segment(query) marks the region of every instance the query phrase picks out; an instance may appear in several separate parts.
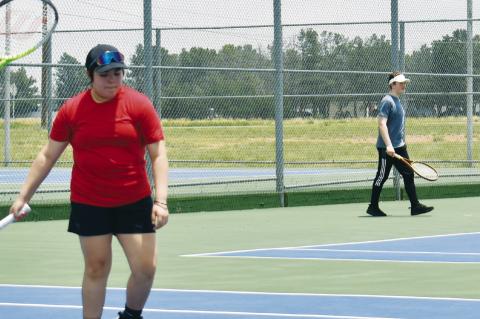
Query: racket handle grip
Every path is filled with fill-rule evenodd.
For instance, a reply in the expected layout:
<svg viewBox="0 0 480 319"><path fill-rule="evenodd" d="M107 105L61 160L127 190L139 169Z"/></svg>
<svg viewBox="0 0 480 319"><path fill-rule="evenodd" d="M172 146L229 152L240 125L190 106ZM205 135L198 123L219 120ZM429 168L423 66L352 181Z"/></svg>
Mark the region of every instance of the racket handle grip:
<svg viewBox="0 0 480 319"><path fill-rule="evenodd" d="M7 216L0 220L0 229L4 228L5 227L14 222L15 222L15 218L23 215L24 216L28 215L31 211L31 209L29 205L28 204L24 204L24 206L16 213L12 214L8 214Z"/></svg>
<svg viewBox="0 0 480 319"><path fill-rule="evenodd" d="M22 216L24 216L28 215L31 211L31 210L30 206L26 203L25 203L22 208L18 212L14 214L16 218L17 217L24 215Z"/></svg>
<svg viewBox="0 0 480 319"><path fill-rule="evenodd" d="M7 215L7 216L0 220L0 229L1 229L7 226L15 221L13 214L12 214Z"/></svg>

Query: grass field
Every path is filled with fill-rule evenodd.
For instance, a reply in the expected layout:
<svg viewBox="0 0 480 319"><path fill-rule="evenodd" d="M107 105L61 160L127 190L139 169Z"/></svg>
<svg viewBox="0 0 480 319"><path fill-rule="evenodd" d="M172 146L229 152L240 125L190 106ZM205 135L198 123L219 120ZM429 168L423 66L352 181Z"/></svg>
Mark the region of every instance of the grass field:
<svg viewBox="0 0 480 319"><path fill-rule="evenodd" d="M164 124L170 160L274 161L275 153L275 129L273 120L233 120L226 119L204 120L164 120ZM377 131L375 118L362 118L360 119L340 120L293 119L284 121L284 138L285 158L286 162L334 160L375 160L377 155L374 147ZM466 117L450 117L448 118L411 118L407 120L407 141L410 152L415 159L446 160L466 160ZM38 120L13 120L11 128L12 152L12 161L31 161L47 139L46 130L42 129ZM480 142L480 118L474 117L474 144ZM71 161L71 152L69 148L60 160ZM0 134L0 149L4 148L5 136ZM475 159L480 160L479 152L474 152ZM0 153L0 161L4 161L4 152ZM0 129L4 131L3 122L0 122ZM192 167L191 163L185 165ZM186 164L175 164L179 166Z"/></svg>

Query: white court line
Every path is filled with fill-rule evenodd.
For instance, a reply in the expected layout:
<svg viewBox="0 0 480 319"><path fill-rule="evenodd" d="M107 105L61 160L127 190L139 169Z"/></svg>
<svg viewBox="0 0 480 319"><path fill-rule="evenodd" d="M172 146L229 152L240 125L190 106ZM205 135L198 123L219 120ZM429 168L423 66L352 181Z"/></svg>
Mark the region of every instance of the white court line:
<svg viewBox="0 0 480 319"><path fill-rule="evenodd" d="M375 253L399 254L417 254L438 255L469 256L480 256L480 253L466 253L446 252L442 252L420 251L400 251L378 250L358 250L336 249L289 249L277 249L275 250L300 251L313 251L324 252L322 251L329 252L344 252Z"/></svg>
<svg viewBox="0 0 480 319"><path fill-rule="evenodd" d="M263 316L267 317L310 318L342 319L399 319L401 318L385 317L369 317L328 315L314 314L297 314L275 313L241 312L219 311L186 310L164 309L155 309L145 308L142 312L165 313L201 314L206 314L228 316ZM39 304L13 303L0 303L0 307L13 307L36 308L42 308L73 309L82 309L82 306L70 305L61 305ZM120 310L124 308L104 306L103 309L108 310Z"/></svg>
<svg viewBox="0 0 480 319"><path fill-rule="evenodd" d="M299 293L277 292L247 291L208 290L196 289L179 289L157 288L152 288L151 291L160 292L195 293L218 294L236 294L240 295L244 294L248 295L285 296L296 296L339 297L360 298L399 299L406 300L404 299L427 300L452 301L480 302L480 299L466 298L436 297L405 296L385 295L352 294L333 294L311 293ZM4 287L7 288L27 288L36 289L40 288L51 289L66 289L79 290L82 288L78 286L60 286L38 285L3 284L0 284L0 288ZM125 291L127 288L119 287L108 287L107 290L116 290Z"/></svg>
<svg viewBox="0 0 480 319"><path fill-rule="evenodd" d="M255 259L263 259L286 260L293 260L318 261L335 261L340 262L344 261L359 262L374 262L397 263L417 263L424 264L422 263L433 264L476 264L480 263L480 261L443 261L425 260L427 261L419 260L409 260L387 259L378 259L354 258L346 258L340 257L336 258L330 257L329 258L325 257L288 257L266 256L244 256L234 255L230 256L220 255L210 255L206 256L198 256L201 257L216 258Z"/></svg>
<svg viewBox="0 0 480 319"><path fill-rule="evenodd" d="M346 242L315 245L296 246L288 247L261 248L255 249L237 250L205 253L180 255L182 257L220 257L214 255L219 255L229 253L239 253L261 251L267 250L284 249L293 249L310 248L319 247L317 248L344 245L352 245L373 243L377 243L408 240L423 239L435 238L448 237L463 236L470 235L480 235L480 232L462 233L446 234L423 236L409 237L388 239L354 242ZM230 257L229 255L224 257Z"/></svg>
<svg viewBox="0 0 480 319"><path fill-rule="evenodd" d="M457 233L447 234L433 235L423 236L407 237L387 239L356 242L336 243L317 245L302 246L298 246L298 248L317 247L325 247L341 245L355 245L359 244L378 243L384 242L401 241L421 239L425 239L436 238L461 236L474 235L480 235L480 232L468 232L464 233ZM296 247L291 247L294 248Z"/></svg>
<svg viewBox="0 0 480 319"><path fill-rule="evenodd" d="M4 302L0 303L0 307L18 307L31 308L29 307L36 308L47 308L66 309L80 309L84 308L82 306L74 305L62 305L42 304L22 303L2 303ZM119 308L115 308L116 311L116 309L121 310L123 309ZM103 307L105 308L103 309L108 309L109 307ZM114 308L110 307L111 309L115 309Z"/></svg>

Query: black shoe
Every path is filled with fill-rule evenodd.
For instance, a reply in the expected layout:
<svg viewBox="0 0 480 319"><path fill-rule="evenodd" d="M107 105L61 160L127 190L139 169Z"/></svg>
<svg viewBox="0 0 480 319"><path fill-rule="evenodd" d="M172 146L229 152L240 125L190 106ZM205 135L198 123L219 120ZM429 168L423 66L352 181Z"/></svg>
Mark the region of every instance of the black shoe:
<svg viewBox="0 0 480 319"><path fill-rule="evenodd" d="M370 204L367 209L366 213L372 216L377 217L381 217L388 216L377 206L375 207Z"/></svg>
<svg viewBox="0 0 480 319"><path fill-rule="evenodd" d="M425 205L420 203L419 203L416 205L411 207L411 215L413 216L427 213L433 210L434 208L435 207Z"/></svg>
<svg viewBox="0 0 480 319"><path fill-rule="evenodd" d="M133 318L138 319L143 319L143 317L142 316L138 317L133 317L132 315L124 313L125 312L118 312L118 318L116 319L129 319Z"/></svg>

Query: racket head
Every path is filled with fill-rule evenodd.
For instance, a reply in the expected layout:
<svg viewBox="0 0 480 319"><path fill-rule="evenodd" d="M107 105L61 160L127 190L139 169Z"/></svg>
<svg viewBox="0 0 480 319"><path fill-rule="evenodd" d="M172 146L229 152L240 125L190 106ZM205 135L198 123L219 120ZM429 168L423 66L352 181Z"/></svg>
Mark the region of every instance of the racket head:
<svg viewBox="0 0 480 319"><path fill-rule="evenodd" d="M58 12L54 5L48 0L4 0L0 2L0 16L2 19L0 26L0 67L23 57L33 52L49 39L58 24Z"/></svg>
<svg viewBox="0 0 480 319"><path fill-rule="evenodd" d="M397 154L394 154L394 158L398 159L404 163L409 167L419 176L429 181L434 181L438 180L439 176L437 171L431 166L425 163L421 162L416 162L409 159L403 157Z"/></svg>
<svg viewBox="0 0 480 319"><path fill-rule="evenodd" d="M412 162L411 165L412 168L417 175L429 181L434 181L438 180L439 176L437 171L431 166L425 163L421 162Z"/></svg>

